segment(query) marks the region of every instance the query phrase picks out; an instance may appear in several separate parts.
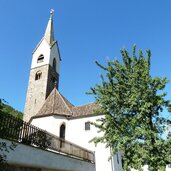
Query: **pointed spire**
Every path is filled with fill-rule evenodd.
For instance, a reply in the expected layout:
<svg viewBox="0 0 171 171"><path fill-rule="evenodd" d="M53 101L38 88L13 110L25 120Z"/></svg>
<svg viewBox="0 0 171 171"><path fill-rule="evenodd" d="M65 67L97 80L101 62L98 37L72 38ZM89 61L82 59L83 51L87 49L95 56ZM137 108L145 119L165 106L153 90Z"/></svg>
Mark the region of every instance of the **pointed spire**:
<svg viewBox="0 0 171 171"><path fill-rule="evenodd" d="M50 16L47 26L44 37L45 37L45 38L49 45L54 41L54 37L53 22L53 17L54 11L55 10L51 9L50 14Z"/></svg>

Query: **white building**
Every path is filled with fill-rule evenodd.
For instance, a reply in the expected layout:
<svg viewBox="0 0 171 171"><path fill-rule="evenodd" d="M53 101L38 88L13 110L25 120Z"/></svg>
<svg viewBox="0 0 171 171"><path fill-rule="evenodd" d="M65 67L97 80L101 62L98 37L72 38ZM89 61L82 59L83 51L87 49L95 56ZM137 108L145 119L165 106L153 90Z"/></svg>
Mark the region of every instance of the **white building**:
<svg viewBox="0 0 171 171"><path fill-rule="evenodd" d="M57 42L54 38L53 23L52 13L48 22L44 37L41 40L33 52L33 56L32 61L28 88L26 102L25 106L24 119L32 124L53 134L80 146L87 149L95 152L95 159L96 171L122 171L122 166L121 157L119 153L113 156L112 160L108 160L111 154L110 149L105 147L105 144L100 143L96 146L92 143L88 142L93 138L99 135L97 128L90 124L90 122L96 122L96 120L104 116L99 114L95 116L94 111L98 106L97 104L93 103L77 107L73 105L63 96L62 96L58 90L59 79L60 63L61 59Z"/></svg>

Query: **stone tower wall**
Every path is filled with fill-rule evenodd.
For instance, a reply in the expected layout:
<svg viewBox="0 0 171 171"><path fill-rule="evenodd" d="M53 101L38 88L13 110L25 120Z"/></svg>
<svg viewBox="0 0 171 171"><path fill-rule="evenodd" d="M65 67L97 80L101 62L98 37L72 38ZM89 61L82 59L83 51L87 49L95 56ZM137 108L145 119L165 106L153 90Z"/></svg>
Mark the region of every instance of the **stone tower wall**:
<svg viewBox="0 0 171 171"><path fill-rule="evenodd" d="M29 80L27 93L25 106L24 115L24 120L27 121L38 112L44 103L46 98L46 92L47 88L48 76L49 65L46 65L39 67L32 69L31 68ZM41 78L37 80L35 80L36 73L39 71L42 72Z"/></svg>
<svg viewBox="0 0 171 171"><path fill-rule="evenodd" d="M30 74L29 82L28 87L26 100L24 114L24 119L25 121L29 121L31 117L37 114L37 113L43 105L46 99L54 88L55 82L58 89L59 78L59 74L58 73L54 71L53 67L49 65L45 65L35 68L31 69ZM36 75L37 72L41 72L41 78L37 80L35 79Z"/></svg>

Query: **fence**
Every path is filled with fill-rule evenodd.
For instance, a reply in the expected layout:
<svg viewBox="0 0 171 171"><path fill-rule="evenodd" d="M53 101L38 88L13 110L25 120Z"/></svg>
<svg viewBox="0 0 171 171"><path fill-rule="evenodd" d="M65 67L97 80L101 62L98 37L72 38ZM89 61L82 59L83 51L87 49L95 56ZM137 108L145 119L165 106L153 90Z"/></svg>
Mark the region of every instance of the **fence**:
<svg viewBox="0 0 171 171"><path fill-rule="evenodd" d="M25 144L51 151L61 153L91 162L94 163L94 153L70 142L60 138L41 129L21 120L10 115L2 114L0 114L0 138L8 139L14 141Z"/></svg>

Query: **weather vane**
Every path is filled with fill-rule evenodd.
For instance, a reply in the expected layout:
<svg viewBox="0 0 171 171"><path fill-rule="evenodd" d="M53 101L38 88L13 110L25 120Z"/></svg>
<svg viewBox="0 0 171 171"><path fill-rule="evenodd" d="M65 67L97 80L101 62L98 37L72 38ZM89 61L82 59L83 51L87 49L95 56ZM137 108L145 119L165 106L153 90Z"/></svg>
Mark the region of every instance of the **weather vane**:
<svg viewBox="0 0 171 171"><path fill-rule="evenodd" d="M51 19L54 14L54 10L52 8L50 11L50 15Z"/></svg>

